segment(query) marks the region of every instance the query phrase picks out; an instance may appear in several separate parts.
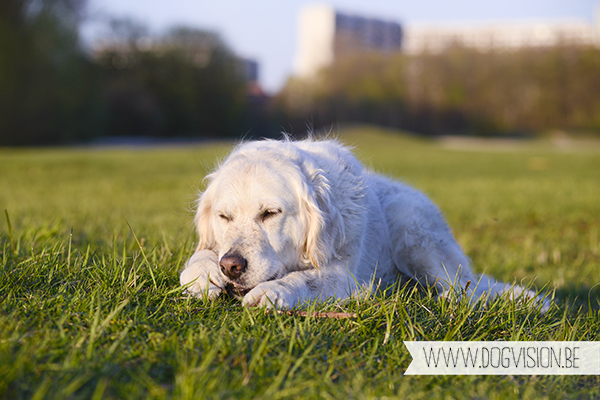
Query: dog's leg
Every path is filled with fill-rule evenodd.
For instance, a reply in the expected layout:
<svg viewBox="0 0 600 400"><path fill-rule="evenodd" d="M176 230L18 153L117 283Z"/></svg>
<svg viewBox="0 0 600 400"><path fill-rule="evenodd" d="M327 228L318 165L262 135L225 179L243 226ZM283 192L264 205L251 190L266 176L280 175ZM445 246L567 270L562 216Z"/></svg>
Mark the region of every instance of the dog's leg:
<svg viewBox="0 0 600 400"><path fill-rule="evenodd" d="M188 262L185 268L181 273L180 278L180 282L182 286L187 286L186 291L190 294L196 297L206 296L210 299L214 299L220 294L224 287L225 283L219 270L217 253L207 250L200 250L195 253Z"/></svg>
<svg viewBox="0 0 600 400"><path fill-rule="evenodd" d="M311 269L292 272L279 279L260 283L243 297L243 304L249 306L274 307L284 309L289 309L302 302L316 300L322 301L330 297L338 299L347 298L361 288L352 275L340 262L339 265L330 265L324 266L319 269Z"/></svg>
<svg viewBox="0 0 600 400"><path fill-rule="evenodd" d="M422 243L428 243L424 246L402 251L403 258L398 257L396 263L401 267L400 272L417 280L423 285L433 287L441 297L449 297L453 291L458 290L465 289L469 287L473 288L477 282L477 278L472 272L470 266L470 261L464 254L456 242L450 237L444 247L440 246L438 241L422 240Z"/></svg>

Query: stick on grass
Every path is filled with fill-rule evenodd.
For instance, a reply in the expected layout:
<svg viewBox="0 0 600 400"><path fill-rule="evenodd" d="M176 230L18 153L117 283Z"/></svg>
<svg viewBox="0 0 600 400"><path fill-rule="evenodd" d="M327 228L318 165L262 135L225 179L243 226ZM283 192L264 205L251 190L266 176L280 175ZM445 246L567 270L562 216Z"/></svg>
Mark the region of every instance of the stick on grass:
<svg viewBox="0 0 600 400"><path fill-rule="evenodd" d="M277 314L281 315L298 316L304 317L323 318L343 319L350 318L358 318L358 313L334 312L315 312L296 310L277 310ZM267 310L266 314L270 313L270 310Z"/></svg>

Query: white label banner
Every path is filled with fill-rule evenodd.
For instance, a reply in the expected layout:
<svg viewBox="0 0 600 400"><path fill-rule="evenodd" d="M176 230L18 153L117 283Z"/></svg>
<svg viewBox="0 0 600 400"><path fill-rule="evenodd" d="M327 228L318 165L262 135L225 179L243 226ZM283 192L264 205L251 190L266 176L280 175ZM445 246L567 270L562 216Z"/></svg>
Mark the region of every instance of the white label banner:
<svg viewBox="0 0 600 400"><path fill-rule="evenodd" d="M511 341L472 342L464 341L404 341L413 359L404 375L600 375L600 342L582 341L540 341L533 342Z"/></svg>

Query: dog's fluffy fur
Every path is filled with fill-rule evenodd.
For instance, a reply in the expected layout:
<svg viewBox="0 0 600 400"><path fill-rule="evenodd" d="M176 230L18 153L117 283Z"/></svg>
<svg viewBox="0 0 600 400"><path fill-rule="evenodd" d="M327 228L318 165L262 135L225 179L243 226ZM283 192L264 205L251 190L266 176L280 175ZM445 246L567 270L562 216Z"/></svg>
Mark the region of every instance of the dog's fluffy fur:
<svg viewBox="0 0 600 400"><path fill-rule="evenodd" d="M451 289L451 285L474 288L477 298L485 291L494 294L509 290L521 293L523 288L498 283L490 278L473 274L469 261L455 240L437 207L422 193L404 184L396 182L365 169L346 147L333 140L275 141L245 142L238 146L209 177L207 189L200 197L195 221L199 235L199 245L179 278L192 295L214 298L224 291L239 297L245 305L290 308L305 300L343 299L374 287L386 287L409 277L420 284L434 286L442 296Z"/></svg>

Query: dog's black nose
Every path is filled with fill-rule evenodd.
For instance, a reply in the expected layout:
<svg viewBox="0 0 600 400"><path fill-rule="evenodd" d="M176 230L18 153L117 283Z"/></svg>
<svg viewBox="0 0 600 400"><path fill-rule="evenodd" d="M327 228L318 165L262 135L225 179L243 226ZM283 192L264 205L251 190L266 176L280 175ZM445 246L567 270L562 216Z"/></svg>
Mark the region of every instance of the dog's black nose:
<svg viewBox="0 0 600 400"><path fill-rule="evenodd" d="M236 253L230 253L228 252L221 258L220 263L220 268L224 275L233 280L239 278L245 271L247 267L247 260L238 254Z"/></svg>

